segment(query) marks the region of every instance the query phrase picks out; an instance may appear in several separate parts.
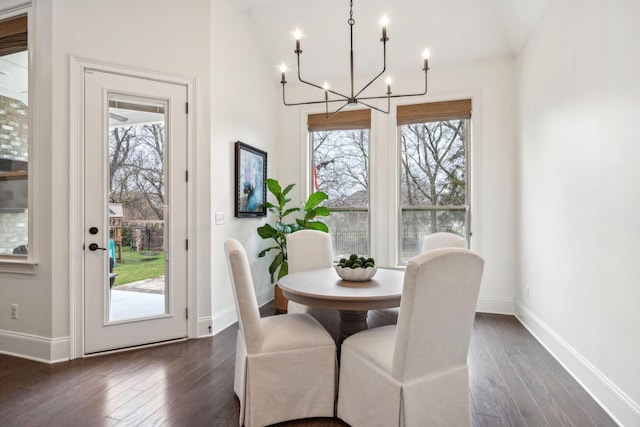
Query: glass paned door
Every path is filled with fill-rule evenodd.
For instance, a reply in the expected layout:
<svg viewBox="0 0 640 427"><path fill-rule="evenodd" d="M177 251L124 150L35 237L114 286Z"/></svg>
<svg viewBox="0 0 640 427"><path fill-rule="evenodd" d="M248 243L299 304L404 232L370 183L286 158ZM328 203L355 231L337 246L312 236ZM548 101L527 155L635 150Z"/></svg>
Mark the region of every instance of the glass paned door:
<svg viewBox="0 0 640 427"><path fill-rule="evenodd" d="M185 179L186 163L186 88L180 85L102 72L92 71L85 73L85 141L84 206L85 238L84 253L85 279L85 352L90 353L163 341L186 336L186 270L187 258L186 239L187 183Z"/></svg>

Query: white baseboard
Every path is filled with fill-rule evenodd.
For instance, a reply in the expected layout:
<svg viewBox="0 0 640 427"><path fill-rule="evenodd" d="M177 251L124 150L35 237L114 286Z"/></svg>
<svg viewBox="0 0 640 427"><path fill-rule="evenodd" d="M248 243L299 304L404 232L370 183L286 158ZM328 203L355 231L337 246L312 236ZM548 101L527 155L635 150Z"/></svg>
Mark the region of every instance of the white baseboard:
<svg viewBox="0 0 640 427"><path fill-rule="evenodd" d="M261 307L274 299L274 285L263 290L259 293L258 293L256 297L257 297L258 305Z"/></svg>
<svg viewBox="0 0 640 427"><path fill-rule="evenodd" d="M235 305L233 305L214 315L212 319L212 323L213 327L212 330L212 334L214 335L222 331L234 323L238 320Z"/></svg>
<svg viewBox="0 0 640 427"><path fill-rule="evenodd" d="M38 336L7 331L0 331L0 353L45 363L51 364L69 360L70 356L70 342L69 337L55 338L47 338Z"/></svg>
<svg viewBox="0 0 640 427"><path fill-rule="evenodd" d="M197 323L197 334L196 338L208 337L213 335L213 320L211 316L207 316L198 318Z"/></svg>
<svg viewBox="0 0 640 427"><path fill-rule="evenodd" d="M514 298L498 297L486 297L480 296L476 308L477 312L497 314L504 314L513 315L515 312L515 302Z"/></svg>
<svg viewBox="0 0 640 427"><path fill-rule="evenodd" d="M516 307L516 316L519 320L530 332L598 403L620 426L640 426L640 405L620 390L617 386L598 370L584 357L527 308L517 302Z"/></svg>

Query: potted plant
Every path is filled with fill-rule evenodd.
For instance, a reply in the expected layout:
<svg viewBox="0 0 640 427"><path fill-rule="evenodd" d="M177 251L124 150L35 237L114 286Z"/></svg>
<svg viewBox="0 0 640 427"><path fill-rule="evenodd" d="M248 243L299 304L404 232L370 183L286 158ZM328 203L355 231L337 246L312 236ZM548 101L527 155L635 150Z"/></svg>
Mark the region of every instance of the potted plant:
<svg viewBox="0 0 640 427"><path fill-rule="evenodd" d="M288 274L288 268L286 242L286 235L302 229L314 229L328 233L328 226L316 218L320 216L327 216L331 213L327 207L321 205L324 200L328 199L328 195L320 190L311 194L302 207L287 207L292 198L287 196L295 184L290 184L283 189L277 180L268 178L266 182L268 190L276 200L275 204L268 201L265 202L265 207L276 216L274 225L266 224L257 228L258 235L264 239L272 239L276 244L259 252L258 257L263 257L271 251L275 251L275 255L269 267L271 283L276 283L278 279ZM286 312L287 301L276 284L275 289L275 300L276 310L280 312ZM287 217L294 213L302 213L301 217L297 217L295 221L289 222Z"/></svg>

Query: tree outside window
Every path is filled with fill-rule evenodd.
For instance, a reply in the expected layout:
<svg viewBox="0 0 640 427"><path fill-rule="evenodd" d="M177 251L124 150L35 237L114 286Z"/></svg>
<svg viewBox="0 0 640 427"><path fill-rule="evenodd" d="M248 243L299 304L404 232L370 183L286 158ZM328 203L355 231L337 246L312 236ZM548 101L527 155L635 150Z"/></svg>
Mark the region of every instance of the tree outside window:
<svg viewBox="0 0 640 427"><path fill-rule="evenodd" d="M343 130L315 131L310 133L313 155L313 180L315 189L326 192L330 199L324 204L331 209L331 214L327 221L334 245L334 254L337 259L355 253L365 255L370 254L369 239L369 179L368 175L369 165L369 129L347 129Z"/></svg>
<svg viewBox="0 0 640 427"><path fill-rule="evenodd" d="M466 238L468 233L469 194L468 181L468 132L469 120L465 118L446 119L445 115L445 119L430 121L428 117L423 117L425 121L416 123L417 119L404 119L410 123L400 124L400 175L401 228L399 239L400 260L403 264L421 251L422 241L427 235L442 231L456 233Z"/></svg>

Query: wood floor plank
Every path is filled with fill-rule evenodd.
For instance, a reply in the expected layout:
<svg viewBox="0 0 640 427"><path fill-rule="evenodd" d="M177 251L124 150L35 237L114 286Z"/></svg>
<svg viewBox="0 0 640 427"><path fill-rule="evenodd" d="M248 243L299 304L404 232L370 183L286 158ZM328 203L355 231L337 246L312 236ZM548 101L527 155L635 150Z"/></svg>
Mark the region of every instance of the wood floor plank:
<svg viewBox="0 0 640 427"><path fill-rule="evenodd" d="M233 391L236 335L238 328L237 323L213 337L87 358L51 365L0 355L0 425L5 426L173 426L199 426L234 427L238 425L239 403ZM614 422L579 385L513 316L493 315L478 313L474 325L469 354L470 398L473 427L526 426L616 426ZM280 423L276 427L344 427L348 425L337 418L318 418ZM273 303L261 308L262 315L274 315Z"/></svg>

